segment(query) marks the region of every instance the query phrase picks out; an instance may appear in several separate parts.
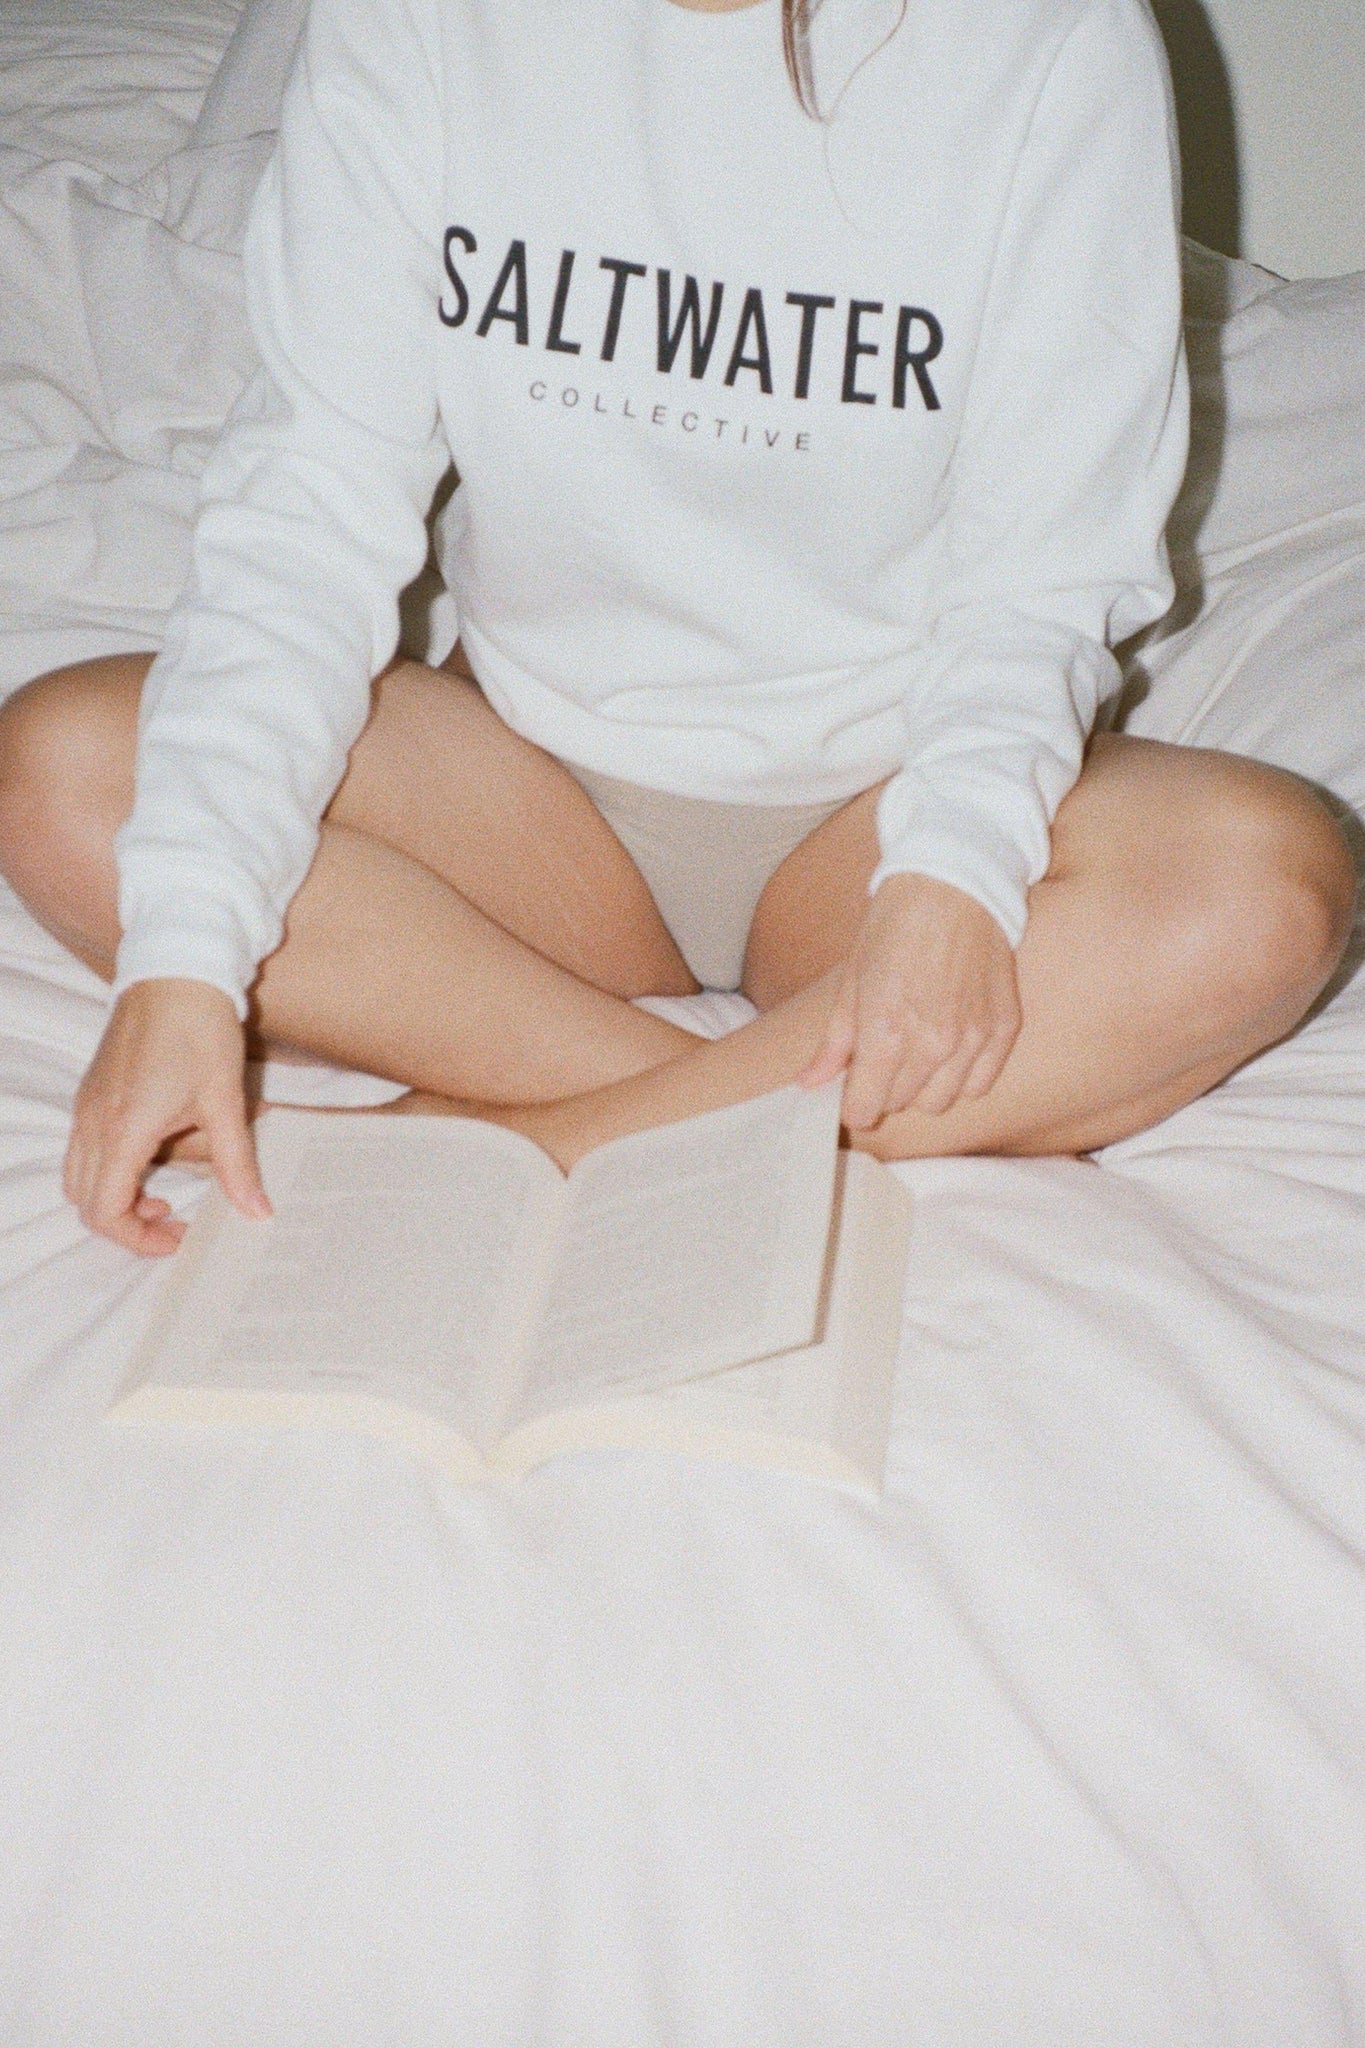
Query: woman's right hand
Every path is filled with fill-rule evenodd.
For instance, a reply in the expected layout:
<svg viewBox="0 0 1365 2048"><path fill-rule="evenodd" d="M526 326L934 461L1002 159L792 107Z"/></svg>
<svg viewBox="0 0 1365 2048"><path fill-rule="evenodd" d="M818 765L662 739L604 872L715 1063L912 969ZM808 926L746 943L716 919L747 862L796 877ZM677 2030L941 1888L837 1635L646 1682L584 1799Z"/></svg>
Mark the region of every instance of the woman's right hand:
<svg viewBox="0 0 1365 2048"><path fill-rule="evenodd" d="M172 1217L169 1204L144 1192L142 1181L166 1141L190 1132L201 1132L223 1191L244 1215L263 1219L272 1213L262 1185L248 1123L244 1090L245 1034L228 995L204 981L166 978L136 982L118 999L94 1059L78 1091L62 1185L89 1229L143 1255L174 1253L186 1228Z"/></svg>

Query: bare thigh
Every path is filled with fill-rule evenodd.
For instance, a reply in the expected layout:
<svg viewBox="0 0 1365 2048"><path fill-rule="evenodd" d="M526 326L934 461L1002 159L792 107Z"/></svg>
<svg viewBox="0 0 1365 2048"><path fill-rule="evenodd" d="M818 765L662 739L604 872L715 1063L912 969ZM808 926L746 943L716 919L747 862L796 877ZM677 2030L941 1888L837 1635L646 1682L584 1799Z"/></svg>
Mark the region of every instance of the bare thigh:
<svg viewBox="0 0 1365 2048"><path fill-rule="evenodd" d="M1335 822L1310 787L1292 775L1240 757L1103 734L1092 742L1081 777L1056 817L1050 870L1031 892L1029 921L1017 957L1023 1024L1000 1079L980 1101L961 1100L937 1117L911 1110L887 1118L866 1142L883 1157L906 1158L934 1153L1085 1152L1158 1122L1295 1028L1332 974L1350 931L1356 883L1348 849ZM869 792L817 829L775 874L754 918L745 984L772 1027L846 957L861 918L874 861L876 792Z"/></svg>
<svg viewBox="0 0 1365 2048"><path fill-rule="evenodd" d="M330 821L364 831L423 862L497 924L593 986L621 996L692 993L697 988L633 860L572 775L552 756L513 731L490 707L456 649L447 670L402 663L375 683L375 710L327 814Z"/></svg>
<svg viewBox="0 0 1365 2048"><path fill-rule="evenodd" d="M1225 1028L1237 1044L1241 1019L1248 1021L1248 1052L1283 1014L1283 1031L1303 1012L1321 961L1335 959L1352 884L1339 832L1313 791L1297 777L1239 756L1104 733L1092 739L1080 779L1057 813L1049 872L1031 892L1029 925L1017 959L1025 1017L1108 1003L1115 1019L1129 1013L1138 1032L1156 1015L1205 1035ZM862 794L812 833L774 875L757 907L746 960L744 988L761 1010L771 1009L838 965L847 955L866 905L868 881L879 858L875 816L879 787Z"/></svg>
<svg viewBox="0 0 1365 2048"><path fill-rule="evenodd" d="M399 662L374 685L374 709L326 815L328 821L374 838L419 862L505 930L589 984L617 995L686 994L696 988L635 864L572 776L548 754L515 733L492 711L455 651L449 671ZM112 836L131 808L138 705L151 656L122 656L61 670L28 686L4 709L6 777L26 817L4 866L22 865L30 847L35 874L10 877L52 930L84 958L106 956L116 941Z"/></svg>

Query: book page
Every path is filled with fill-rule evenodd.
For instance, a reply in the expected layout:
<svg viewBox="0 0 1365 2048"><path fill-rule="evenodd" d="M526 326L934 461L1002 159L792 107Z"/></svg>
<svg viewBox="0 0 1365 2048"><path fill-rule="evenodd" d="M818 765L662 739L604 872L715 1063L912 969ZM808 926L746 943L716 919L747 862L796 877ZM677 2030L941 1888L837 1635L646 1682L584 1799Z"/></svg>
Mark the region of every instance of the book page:
<svg viewBox="0 0 1365 2048"><path fill-rule="evenodd" d="M873 1500L880 1495L889 1436L910 1232L910 1198L888 1169L862 1155L841 1153L831 1249L815 1340L793 1350L634 1396L626 1389L609 1390L600 1401L544 1414L513 1434L497 1452L497 1465L511 1477L563 1452L595 1447L653 1448L796 1473Z"/></svg>
<svg viewBox="0 0 1365 2048"><path fill-rule="evenodd" d="M907 1193L888 1168L862 1154L841 1154L831 1265L815 1342L687 1384L651 1403L661 1442L719 1438L718 1454L813 1471L816 1466L801 1451L814 1453L819 1476L831 1477L839 1467L875 1492L879 1491L888 1441L912 1213ZM725 1441L752 1447L769 1440L775 1454L761 1458L724 1448Z"/></svg>
<svg viewBox="0 0 1365 2048"><path fill-rule="evenodd" d="M842 1085L838 1080L816 1091L796 1087L612 1143L583 1158L572 1172L555 1270L513 1421L601 1396L614 1387L640 1391L809 1341L814 1331L829 1238Z"/></svg>
<svg viewBox="0 0 1365 2048"><path fill-rule="evenodd" d="M191 1236L203 1230L207 1243L184 1245L177 1261L186 1262L145 1377L167 1384L380 1396L432 1413L477 1439L486 1438L500 1419L509 1362L521 1347L564 1185L557 1168L528 1140L479 1121L449 1118L335 1116L276 1110L262 1120L259 1143L262 1171L277 1214L265 1224L242 1219L216 1190Z"/></svg>

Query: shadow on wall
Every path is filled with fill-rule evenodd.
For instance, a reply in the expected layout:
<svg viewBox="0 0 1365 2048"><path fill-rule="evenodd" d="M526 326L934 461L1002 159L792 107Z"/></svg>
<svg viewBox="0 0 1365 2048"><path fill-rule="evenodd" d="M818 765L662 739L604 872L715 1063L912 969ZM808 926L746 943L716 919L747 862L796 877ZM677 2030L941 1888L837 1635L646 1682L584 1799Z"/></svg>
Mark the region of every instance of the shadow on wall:
<svg viewBox="0 0 1365 2048"><path fill-rule="evenodd" d="M1207 247L1231 256L1241 255L1242 209L1239 145L1230 76L1217 33L1200 0L1153 0L1154 11L1169 53L1174 79L1184 177L1183 231Z"/></svg>

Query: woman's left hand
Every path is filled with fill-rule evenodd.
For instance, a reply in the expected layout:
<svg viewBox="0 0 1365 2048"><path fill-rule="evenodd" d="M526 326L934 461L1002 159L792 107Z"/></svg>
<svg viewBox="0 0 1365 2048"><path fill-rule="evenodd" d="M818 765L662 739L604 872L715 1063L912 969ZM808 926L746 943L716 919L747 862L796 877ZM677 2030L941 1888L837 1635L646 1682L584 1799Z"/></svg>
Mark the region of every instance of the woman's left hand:
<svg viewBox="0 0 1365 2048"><path fill-rule="evenodd" d="M813 1087L848 1069L842 1118L850 1129L860 1132L905 1109L941 1116L960 1100L980 1098L994 1085L1017 1038L1022 1021L1013 951L998 922L974 899L950 884L915 874L894 874L882 882L872 899L839 982L824 1045L801 1079Z"/></svg>

